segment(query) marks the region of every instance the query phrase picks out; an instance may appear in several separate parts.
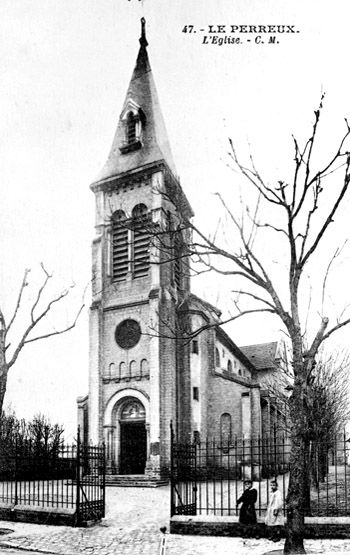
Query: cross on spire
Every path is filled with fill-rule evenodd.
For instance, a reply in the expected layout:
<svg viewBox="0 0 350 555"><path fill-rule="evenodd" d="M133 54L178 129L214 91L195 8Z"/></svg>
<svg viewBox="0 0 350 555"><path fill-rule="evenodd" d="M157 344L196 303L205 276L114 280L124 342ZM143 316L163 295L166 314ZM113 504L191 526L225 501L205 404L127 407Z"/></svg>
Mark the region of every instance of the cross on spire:
<svg viewBox="0 0 350 555"><path fill-rule="evenodd" d="M141 47L147 47L148 45L148 43L146 37L146 29L145 27L146 21L144 17L142 17L141 20L141 36L139 40Z"/></svg>

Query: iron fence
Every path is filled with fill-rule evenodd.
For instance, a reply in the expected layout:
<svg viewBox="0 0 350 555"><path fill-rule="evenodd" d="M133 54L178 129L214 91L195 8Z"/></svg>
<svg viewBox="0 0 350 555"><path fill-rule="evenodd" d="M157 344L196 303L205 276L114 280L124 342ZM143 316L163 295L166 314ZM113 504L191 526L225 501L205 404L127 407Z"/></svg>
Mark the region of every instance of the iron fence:
<svg viewBox="0 0 350 555"><path fill-rule="evenodd" d="M103 445L99 446L86 445L80 441L80 432L78 431L76 443L70 445L60 444L52 448L45 448L30 441L16 442L6 452L0 448L0 504L7 505L20 506L27 509L48 508L57 512L69 509L75 514L74 523L79 525L88 520L100 520L105 514L105 449Z"/></svg>
<svg viewBox="0 0 350 555"><path fill-rule="evenodd" d="M171 515L214 515L219 516L238 515L237 500L242 495L244 479L251 479L258 495L256 506L257 512L260 516L264 515L269 502L271 480L276 480L283 497L285 511L289 480L289 470L291 447L289 437L275 431L270 437L237 438L221 440L211 439L186 443L177 442L171 432ZM350 516L350 441L345 432L326 442L310 442L308 462L309 481L309 490L305 492L305 514L311 516Z"/></svg>

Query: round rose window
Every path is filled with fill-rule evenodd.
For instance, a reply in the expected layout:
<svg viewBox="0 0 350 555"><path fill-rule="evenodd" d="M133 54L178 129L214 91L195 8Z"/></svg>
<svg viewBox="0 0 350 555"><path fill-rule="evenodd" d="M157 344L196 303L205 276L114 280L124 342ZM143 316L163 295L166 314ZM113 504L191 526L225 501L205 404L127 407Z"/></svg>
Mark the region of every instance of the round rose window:
<svg viewBox="0 0 350 555"><path fill-rule="evenodd" d="M136 320L128 319L121 322L117 327L115 331L115 339L117 343L121 348L126 349L130 349L136 345L139 341L141 336L141 329L139 324Z"/></svg>

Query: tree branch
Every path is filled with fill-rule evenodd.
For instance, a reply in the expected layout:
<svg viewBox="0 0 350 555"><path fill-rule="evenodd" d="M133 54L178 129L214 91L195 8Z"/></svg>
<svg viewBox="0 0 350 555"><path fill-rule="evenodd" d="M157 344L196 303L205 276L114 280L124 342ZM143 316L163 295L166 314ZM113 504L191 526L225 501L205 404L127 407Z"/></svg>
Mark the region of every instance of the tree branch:
<svg viewBox="0 0 350 555"><path fill-rule="evenodd" d="M333 207L321 228L314 242L307 252L304 257L301 261L303 267L307 261L316 249L324 234L330 224L333 220L333 218L347 190L349 185L350 178L349 174L350 160L350 154L347 158L346 170L344 178L344 183L342 188L339 194Z"/></svg>
<svg viewBox="0 0 350 555"><path fill-rule="evenodd" d="M28 339L24 341L24 345L38 340L47 338L53 336L62 334L74 328L83 309L85 305L83 304L79 309L77 314L72 324L61 330L54 331L50 333L45 334L32 338Z"/></svg>
<svg viewBox="0 0 350 555"><path fill-rule="evenodd" d="M36 299L32 307L31 312L31 321L34 322L34 312L40 300L42 293L44 290L48 282L48 280L52 278L52 274L51 276L46 270L42 262L41 261L40 265L45 275L45 278L43 283L41 287L39 288Z"/></svg>
<svg viewBox="0 0 350 555"><path fill-rule="evenodd" d="M62 330L57 331L39 336L32 339L27 339L30 333L49 312L53 306L67 296L70 290L65 290L49 302L39 315L35 317L33 307L31 311L31 321L23 333L21 338L17 345L17 346L8 365L8 369L11 368L16 361L20 352L25 344L40 339L63 333L70 330L75 326L79 316L84 306L84 302L81 306L73 323ZM40 287L35 301L33 306L37 306L38 302L38 298L40 299L43 289L47 283L48 279L51 277L42 266L46 275L44 285Z"/></svg>
<svg viewBox="0 0 350 555"><path fill-rule="evenodd" d="M341 328L350 323L350 318L349 318L344 321L339 323L336 325L323 336L322 341L322 342L329 338L334 332Z"/></svg>
<svg viewBox="0 0 350 555"><path fill-rule="evenodd" d="M252 298L265 304L275 311L276 311L276 307L266 300L259 296L249 292L240 290L231 290L232 293L235 293L239 295L243 295L248 296Z"/></svg>
<svg viewBox="0 0 350 555"><path fill-rule="evenodd" d="M24 275L22 281L17 299L17 300L13 315L7 327L6 328L6 334L8 333L17 315L18 311L20 307L22 296L24 289L28 284L27 281L27 277L31 269L27 269L24 271Z"/></svg>

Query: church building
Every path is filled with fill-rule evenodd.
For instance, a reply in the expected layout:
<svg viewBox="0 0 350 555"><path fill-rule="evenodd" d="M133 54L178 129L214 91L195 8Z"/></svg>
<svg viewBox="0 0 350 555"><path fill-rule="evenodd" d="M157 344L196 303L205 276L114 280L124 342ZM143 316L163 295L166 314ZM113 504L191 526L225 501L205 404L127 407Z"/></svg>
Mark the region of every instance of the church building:
<svg viewBox="0 0 350 555"><path fill-rule="evenodd" d="M152 240L152 229L174 229L179 219L193 217L193 212L177 177L148 56L145 23L143 19L139 51L108 158L100 173L91 186L96 205L95 236L92 243L92 302L90 310L90 328L89 391L87 397L78 397L78 421L86 441L105 442L107 455L107 472L111 475L126 475L156 482L167 476L170 462L170 422L177 438L183 441L210 435L227 439L234 436L255 437L270 431L272 425L284 418L272 394L259 379L259 375L277 371L283 356L283 345L272 343L239 348L218 325L220 311L191 293L189 275L182 268L190 263L184 254L172 257ZM172 331L176 329L180 320L193 330L205 325L205 330L190 341L179 341ZM174 253L183 252L180 245L186 245L186 229L179 240L176 236L171 247ZM168 199L170 190L180 201L175 205Z"/></svg>

